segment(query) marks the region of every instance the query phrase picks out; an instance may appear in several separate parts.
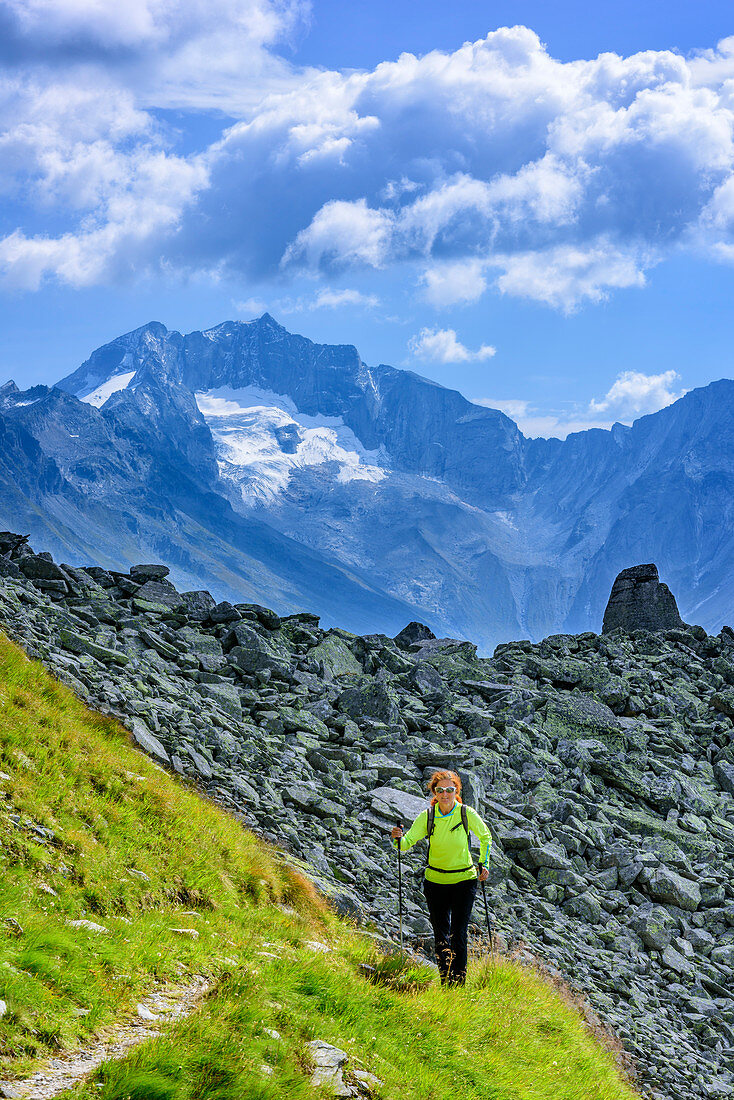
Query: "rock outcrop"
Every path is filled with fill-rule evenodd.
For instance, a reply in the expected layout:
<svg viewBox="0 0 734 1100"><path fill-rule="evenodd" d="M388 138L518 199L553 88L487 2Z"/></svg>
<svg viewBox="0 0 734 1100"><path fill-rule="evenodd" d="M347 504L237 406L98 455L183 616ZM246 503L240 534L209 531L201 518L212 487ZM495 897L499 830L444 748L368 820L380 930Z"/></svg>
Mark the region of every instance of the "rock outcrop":
<svg viewBox="0 0 734 1100"><path fill-rule="evenodd" d="M653 1100L729 1097L734 1084L734 633L727 627L713 637L700 627L551 635L536 645L524 640L499 645L491 658L479 658L470 642L431 638L413 627L407 649L385 634L357 635L335 628L323 630L314 614L277 615L256 603L217 604L206 591L177 593L160 568L149 565L121 572L69 567L32 552L24 538L0 533L0 627L92 706L121 720L143 751L190 780L305 868L341 911L397 936L397 863L388 833L397 815L407 822L425 805L425 781L435 767L450 767L461 776L466 797L492 828L493 850L487 895L494 923L509 947L529 952L585 995L595 1012L614 1029L639 1070L638 1087ZM423 851L415 850L404 859L404 929L409 944L430 953L432 941L421 887ZM481 937L485 914L478 905L470 932ZM149 584L163 587L166 598L140 598Z"/></svg>
<svg viewBox="0 0 734 1100"><path fill-rule="evenodd" d="M686 626L680 616L675 598L667 585L659 580L657 565L650 563L628 568L619 573L614 582L604 615L602 633L607 633L619 628L629 633L635 630L664 631Z"/></svg>

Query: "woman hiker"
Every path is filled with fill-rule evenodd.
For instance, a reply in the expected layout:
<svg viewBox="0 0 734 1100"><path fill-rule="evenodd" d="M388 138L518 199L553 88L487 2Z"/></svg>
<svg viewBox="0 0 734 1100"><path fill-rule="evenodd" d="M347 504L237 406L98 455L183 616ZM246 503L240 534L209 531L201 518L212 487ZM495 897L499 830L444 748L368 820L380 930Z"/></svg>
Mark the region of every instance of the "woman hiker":
<svg viewBox="0 0 734 1100"><path fill-rule="evenodd" d="M434 933L436 957L442 984L464 984L466 978L468 925L479 882L488 878L488 865L491 848L491 835L486 825L472 808L463 806L461 798L461 780L453 771L437 770L430 778L428 789L431 799L430 807L419 814L404 837L400 826L392 827L391 835L403 851L407 851L419 840L427 836L430 819L434 818L432 834L429 838L428 855L423 888ZM469 844L469 829L480 839L480 868L478 876L470 855Z"/></svg>

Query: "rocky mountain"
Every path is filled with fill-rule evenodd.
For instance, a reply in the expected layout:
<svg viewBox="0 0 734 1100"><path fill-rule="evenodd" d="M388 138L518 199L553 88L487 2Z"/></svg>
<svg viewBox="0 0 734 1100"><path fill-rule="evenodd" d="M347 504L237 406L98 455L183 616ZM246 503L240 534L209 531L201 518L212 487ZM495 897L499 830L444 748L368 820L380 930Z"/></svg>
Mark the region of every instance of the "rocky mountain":
<svg viewBox="0 0 734 1100"><path fill-rule="evenodd" d="M165 555L175 563L175 577L181 585L195 586L207 581L219 594L253 598L263 590L282 608L315 605L323 598L327 615L337 615L344 606L350 607L356 623L367 629L379 613L398 624L412 609L381 591L357 568L348 568L313 551L253 516L238 515L220 491L212 436L189 391L152 376L100 409L57 388L37 387L23 393L7 385L0 393L0 439L8 442L0 456L0 516L12 518L12 525L35 533L43 545L71 563L88 560L124 568L140 556L141 550Z"/></svg>
<svg viewBox="0 0 734 1100"><path fill-rule="evenodd" d="M185 336L153 322L104 346L54 388L37 387L22 393L9 383L0 392L0 433L17 440L4 458L0 488L0 523L29 531L35 541L70 561L123 569L142 555L170 560L177 584L208 586L222 599L264 598L284 613L305 607L356 630L397 629L406 618L421 617L439 632L474 638L484 650L511 637L540 638L551 631L597 629L614 575L634 562L656 560L664 580L675 588L683 618L715 631L734 606L732 515L734 382L723 380L690 392L672 406L625 427L576 433L564 440L526 439L509 418L409 372L387 366L367 367L353 347L320 345L288 332L267 314L253 322L231 322Z"/></svg>
<svg viewBox="0 0 734 1100"><path fill-rule="evenodd" d="M622 623L602 634L582 632L498 645L492 657L480 658L473 643L438 638L415 622L394 637L322 628L314 613L281 616L259 604L218 602L206 591L177 592L164 565L138 565L125 572L57 565L48 554L34 554L23 536L0 533L0 627L94 707L121 719L138 745L162 765L186 777L275 844L301 859L340 911L376 921L388 936L397 936L397 866L387 834L397 816L409 823L425 805L425 779L436 766L458 770L465 798L490 825L493 841L488 903L500 947L525 945L523 957L566 979L617 1034L644 1096L657 1100L730 1097L734 1083L734 635L728 625L712 636L699 626L644 629L673 613L672 595L648 566L633 567L615 586L607 611ZM408 943L430 953L431 941L421 889L423 853L407 855L404 889ZM473 929L480 932L486 915L477 903Z"/></svg>

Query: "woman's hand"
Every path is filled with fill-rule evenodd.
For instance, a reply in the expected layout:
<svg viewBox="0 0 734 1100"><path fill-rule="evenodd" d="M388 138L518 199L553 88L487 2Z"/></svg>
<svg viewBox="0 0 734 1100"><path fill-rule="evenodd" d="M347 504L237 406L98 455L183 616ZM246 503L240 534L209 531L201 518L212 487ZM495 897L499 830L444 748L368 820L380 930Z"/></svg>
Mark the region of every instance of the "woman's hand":
<svg viewBox="0 0 734 1100"><path fill-rule="evenodd" d="M479 871L478 876L479 881L481 882L485 881L488 877L488 868L485 866L480 866L478 870Z"/></svg>
<svg viewBox="0 0 734 1100"><path fill-rule="evenodd" d="M394 826L391 831L391 837L394 839L402 837L403 833L402 827L398 826Z"/></svg>

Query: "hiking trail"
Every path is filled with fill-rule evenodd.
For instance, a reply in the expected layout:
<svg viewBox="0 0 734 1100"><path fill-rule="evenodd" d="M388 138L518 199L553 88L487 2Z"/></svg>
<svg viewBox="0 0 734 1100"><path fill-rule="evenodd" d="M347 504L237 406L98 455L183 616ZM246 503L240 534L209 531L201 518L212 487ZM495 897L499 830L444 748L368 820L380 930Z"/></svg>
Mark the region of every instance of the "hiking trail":
<svg viewBox="0 0 734 1100"><path fill-rule="evenodd" d="M150 1039L159 1037L174 1024L194 1013L215 984L214 980L196 974L188 984L177 986L162 986L146 995L122 1020L103 1029L98 1036L92 1038L91 1044L69 1052L65 1055L49 1059L45 1067L23 1081L0 1081L0 1096L16 1098L20 1100L48 1100L74 1087L106 1061L122 1058L134 1047Z"/></svg>

